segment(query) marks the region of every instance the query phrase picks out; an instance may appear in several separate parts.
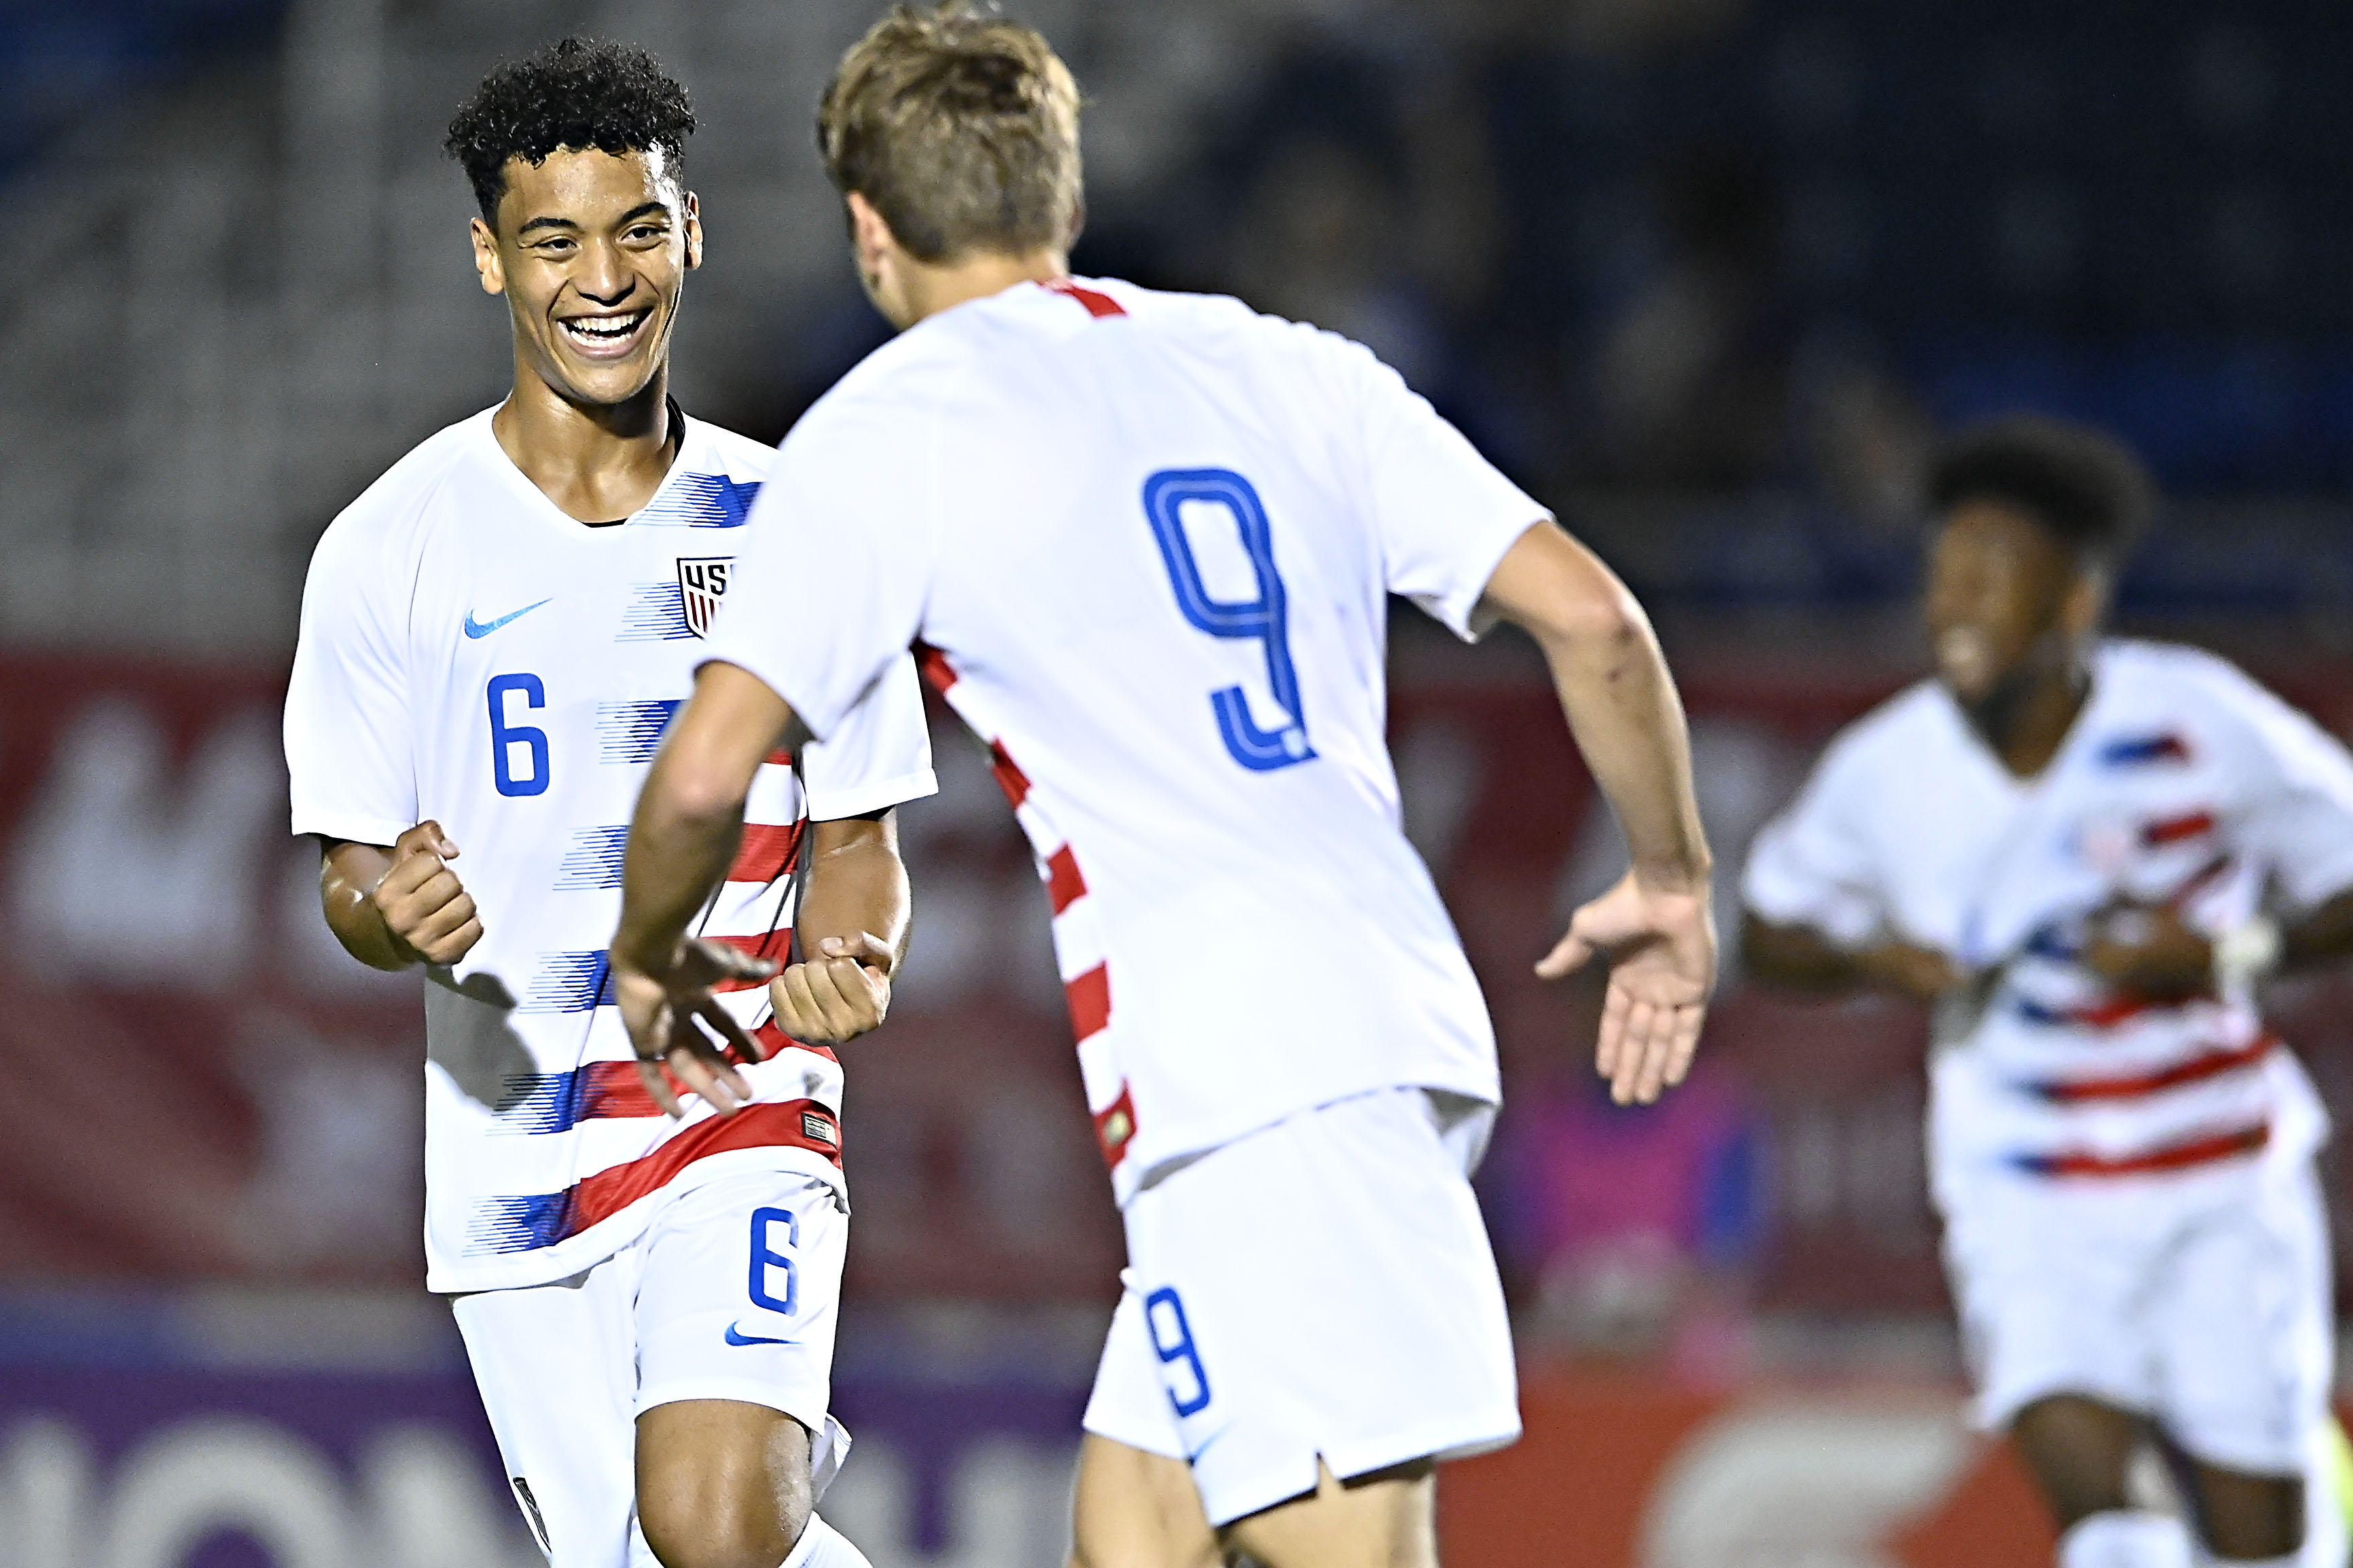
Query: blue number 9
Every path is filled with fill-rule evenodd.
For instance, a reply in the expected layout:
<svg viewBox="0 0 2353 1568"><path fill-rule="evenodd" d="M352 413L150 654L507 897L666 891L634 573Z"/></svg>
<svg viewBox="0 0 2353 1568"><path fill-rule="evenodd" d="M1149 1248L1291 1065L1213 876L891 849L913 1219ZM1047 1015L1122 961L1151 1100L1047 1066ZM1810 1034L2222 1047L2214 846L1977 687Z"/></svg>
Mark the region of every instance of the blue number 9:
<svg viewBox="0 0 2353 1568"><path fill-rule="evenodd" d="M797 1248L797 1221L793 1212L776 1207L755 1208L751 1216L749 1297L754 1305L788 1317L794 1313L797 1297L797 1268L793 1258L774 1249L772 1243L773 1227L779 1223L786 1227L786 1247ZM783 1269L784 1291L781 1300L769 1291L768 1272L772 1268Z"/></svg>
<svg viewBox="0 0 2353 1568"><path fill-rule="evenodd" d="M546 733L537 727L508 724L506 698L511 691L522 694L528 709L545 707L543 685L536 675L523 673L495 676L488 683L487 693L495 787L503 796L533 796L544 793L549 784L549 747ZM530 762L529 775L518 778L512 771L512 745L525 745Z"/></svg>
<svg viewBox="0 0 2353 1568"><path fill-rule="evenodd" d="M1166 1391L1178 1417L1189 1417L1206 1407L1211 1400L1210 1388L1176 1289L1164 1286L1145 1298L1145 1309L1154 1350L1165 1365L1183 1362L1187 1363L1196 1389L1189 1398L1180 1398L1174 1388ZM1174 1331L1173 1342L1165 1342L1162 1332L1164 1315Z"/></svg>
<svg viewBox="0 0 2353 1568"><path fill-rule="evenodd" d="M1143 501L1183 615L1192 626L1213 637L1261 642L1273 698L1289 722L1272 732L1258 727L1239 684L1210 693L1221 738L1236 763L1253 771L1273 771L1313 758L1287 637L1286 591L1273 558L1269 523L1259 498L1248 480L1229 469L1156 471L1144 484ZM1187 501L1215 504L1231 515L1255 574L1259 596L1248 601L1221 601L1209 596L1181 520L1181 507Z"/></svg>

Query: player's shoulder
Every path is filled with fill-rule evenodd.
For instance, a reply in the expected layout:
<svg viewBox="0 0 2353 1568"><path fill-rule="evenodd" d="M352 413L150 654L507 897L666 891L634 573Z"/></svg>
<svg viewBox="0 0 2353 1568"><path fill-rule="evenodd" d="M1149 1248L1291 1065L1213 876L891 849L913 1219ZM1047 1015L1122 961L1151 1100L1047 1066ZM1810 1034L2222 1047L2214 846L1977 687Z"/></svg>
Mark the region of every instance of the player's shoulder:
<svg viewBox="0 0 2353 1568"><path fill-rule="evenodd" d="M672 473L634 520L642 525L727 529L744 526L754 513L754 504L776 462L777 448L718 426L683 415L687 434Z"/></svg>
<svg viewBox="0 0 2353 1568"><path fill-rule="evenodd" d="M687 425L696 438L693 459L699 471L712 472L740 481L757 482L765 478L778 455L776 447L712 423L688 415Z"/></svg>
<svg viewBox="0 0 2353 1568"><path fill-rule="evenodd" d="M1960 731L1958 716L1950 694L1934 677L1921 679L1889 697L1840 731L1826 748L1820 766L1824 773L1859 773L1913 768L1948 751Z"/></svg>
<svg viewBox="0 0 2353 1568"><path fill-rule="evenodd" d="M2326 733L2311 719L2232 662L2208 650L2186 645L2115 638L2100 648L2099 678L2115 685L2113 699L2105 704L2114 728L2125 738L2147 737L2137 743L2152 746L2170 737L2191 761L2301 749Z"/></svg>
<svg viewBox="0 0 2353 1568"><path fill-rule="evenodd" d="M797 418L779 446L784 461L806 461L812 453L830 454L844 438L853 440L860 425L899 427L919 410L935 404L948 385L965 381L983 358L965 334L938 329L951 312L924 321L887 340L846 372Z"/></svg>
<svg viewBox="0 0 2353 1568"><path fill-rule="evenodd" d="M2112 638L2101 644L2096 670L2101 680L2116 682L2121 695L2138 701L2205 704L2230 710L2277 700L2264 687L2235 664L2214 652L2189 645L2134 638Z"/></svg>
<svg viewBox="0 0 2353 1568"><path fill-rule="evenodd" d="M488 437L490 409L439 429L396 461L336 515L321 535L313 552L313 573L341 567L358 567L406 548L454 479Z"/></svg>
<svg viewBox="0 0 2353 1568"><path fill-rule="evenodd" d="M2193 752L2230 751L2252 731L2264 729L2285 710L2282 700L2230 660L2210 651L2187 645L2119 637L2105 642L2099 650L2095 675L2107 690L2101 705L2110 727L2121 731L2173 734ZM2215 743L2210 748L2193 743L2200 736Z"/></svg>
<svg viewBox="0 0 2353 1568"><path fill-rule="evenodd" d="M1230 295L1151 289L1113 279L1088 279L1087 284L1101 290L1135 318L1145 330L1186 345L1213 353L1222 350L1311 364L1326 373L1338 368L1357 374L1377 374L1385 368L1372 351L1352 339L1322 327L1262 311Z"/></svg>

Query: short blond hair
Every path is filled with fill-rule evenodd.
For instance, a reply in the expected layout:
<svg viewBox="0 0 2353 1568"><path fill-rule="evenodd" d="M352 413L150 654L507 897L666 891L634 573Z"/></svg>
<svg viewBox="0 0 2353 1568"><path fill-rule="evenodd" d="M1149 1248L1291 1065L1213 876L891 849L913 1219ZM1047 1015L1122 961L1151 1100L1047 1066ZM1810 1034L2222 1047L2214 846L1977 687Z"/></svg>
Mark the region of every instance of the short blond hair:
<svg viewBox="0 0 2353 1568"><path fill-rule="evenodd" d="M847 51L818 107L818 142L829 176L839 190L865 196L910 255L928 264L956 260L973 252L1019 254L1066 247L1075 236L1082 203L1078 89L1067 67L1038 32L960 0L926 9L900 5Z"/></svg>

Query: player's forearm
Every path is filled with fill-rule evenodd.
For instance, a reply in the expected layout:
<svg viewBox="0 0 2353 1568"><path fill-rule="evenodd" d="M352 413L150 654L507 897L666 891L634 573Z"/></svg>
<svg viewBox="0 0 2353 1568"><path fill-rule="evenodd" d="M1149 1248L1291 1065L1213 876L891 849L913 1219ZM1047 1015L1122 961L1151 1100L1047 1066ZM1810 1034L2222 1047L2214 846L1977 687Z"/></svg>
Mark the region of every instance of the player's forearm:
<svg viewBox="0 0 2353 1568"><path fill-rule="evenodd" d="M797 914L797 928L803 954L816 955L828 937L852 942L861 934L871 935L890 948L892 970L904 953L910 927L911 896L909 880L898 850L895 810L867 817L813 824L810 870Z"/></svg>
<svg viewBox="0 0 2353 1568"><path fill-rule="evenodd" d="M341 840L325 846L321 874L321 901L327 924L347 952L369 967L396 973L419 962L418 955L394 934L370 895L394 864L390 850L382 847Z"/></svg>
<svg viewBox="0 0 2353 1568"><path fill-rule="evenodd" d="M1751 977L1766 984L1820 995L1831 995L1866 988L1888 992L1930 1005L1968 979L1948 956L1933 949L1897 940L1884 940L1863 949L1844 949L1812 929L1796 925L1778 925L1759 919L1752 913L1744 915L1743 960Z"/></svg>
<svg viewBox="0 0 2353 1568"><path fill-rule="evenodd" d="M1707 885L1712 861L1694 798L1685 722L1678 695L1648 626L1636 609L1632 622L1603 635L1544 644L1561 702L1578 746L1625 831L1635 872L1642 882L1657 888L1696 892Z"/></svg>
<svg viewBox="0 0 2353 1568"><path fill-rule="evenodd" d="M2353 957L2353 890L2325 903L2281 931L2280 961L2283 970L2295 970L2319 967Z"/></svg>
<svg viewBox="0 0 2353 1568"><path fill-rule="evenodd" d="M793 716L781 699L748 670L714 660L698 669L694 695L675 719L643 785L629 832L624 863L624 908L611 952L615 963L643 973L666 974L690 923L724 879L740 842L744 803L759 765L784 737Z"/></svg>
<svg viewBox="0 0 2353 1568"><path fill-rule="evenodd" d="M666 973L691 921L721 885L740 845L745 789L728 790L721 783L698 775L667 746L650 771L633 816L624 859L623 910L611 949L615 963L643 973Z"/></svg>
<svg viewBox="0 0 2353 1568"><path fill-rule="evenodd" d="M1860 988L1869 983L1869 977L1855 955L1839 948L1816 932L1801 926L1774 924L1761 920L1752 912L1744 912L1741 953L1743 966L1752 979L1771 986L1821 994L1833 994Z"/></svg>
<svg viewBox="0 0 2353 1568"><path fill-rule="evenodd" d="M1678 694L1646 616L1621 583L1597 558L1556 527L1546 522L1530 530L1504 558L1488 586L1489 605L1532 635L1546 658L1565 714L1581 752L1625 830L1638 879L1657 889L1696 892L1706 886L1711 861L1693 789L1687 727Z"/></svg>

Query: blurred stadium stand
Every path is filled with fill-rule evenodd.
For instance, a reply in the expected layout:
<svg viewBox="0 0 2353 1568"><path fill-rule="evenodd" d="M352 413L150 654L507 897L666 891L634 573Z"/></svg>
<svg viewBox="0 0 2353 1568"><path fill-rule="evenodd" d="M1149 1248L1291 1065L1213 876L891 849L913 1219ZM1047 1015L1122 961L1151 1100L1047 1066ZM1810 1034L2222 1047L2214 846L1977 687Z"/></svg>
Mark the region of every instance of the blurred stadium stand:
<svg viewBox="0 0 2353 1568"><path fill-rule="evenodd" d="M416 988L346 961L316 919L313 852L286 841L274 717L309 549L327 518L406 447L504 392L504 316L470 277L464 181L438 151L445 116L488 62L576 29L645 41L691 84L705 127L689 153L712 244L680 326L678 391L692 411L768 437L878 340L809 144L807 106L871 0L105 0L72 7L0 1L0 163L11 296L0 321L0 1066L17 1088L0 1099L0 1566L448 1568L526 1562L443 1310L418 1293ZM1628 574L1658 611L1690 699L1709 820L1725 873L1831 729L1916 672L1910 467L1937 427L2021 405L2104 421L2144 447L2176 500L2125 585L2132 619L2234 651L2342 734L2353 731L2353 252L2341 197L2353 171L2353 17L2317 5L1823 0L1043 0L1008 6L1063 45L1089 93L1090 230L1076 264L1165 286L1218 288L1364 338L1398 363ZM1398 624L1393 729L1411 834L1438 873L1495 1005L1514 1101L1483 1184L1525 1326L1531 1439L1449 1479L1450 1562L1683 1564L2029 1562L2048 1549L2014 1472L1966 1436L1920 1163L1920 1023L1889 1005L1810 1009L1729 990L1695 1090L1660 1113L1602 1108L1581 1074L1592 999L1526 977L1541 937L1619 855L1523 647L1464 652L1409 616ZM1085 1132L1033 869L976 751L942 729L943 796L906 814L918 937L892 1023L852 1063L847 1142L859 1206L839 1386L861 1453L828 1508L884 1568L996 1568L1059 1552L1072 1430L1119 1259L1116 1225ZM2353 1114L2353 986L2284 989L2280 1017L2341 1114Z"/></svg>

